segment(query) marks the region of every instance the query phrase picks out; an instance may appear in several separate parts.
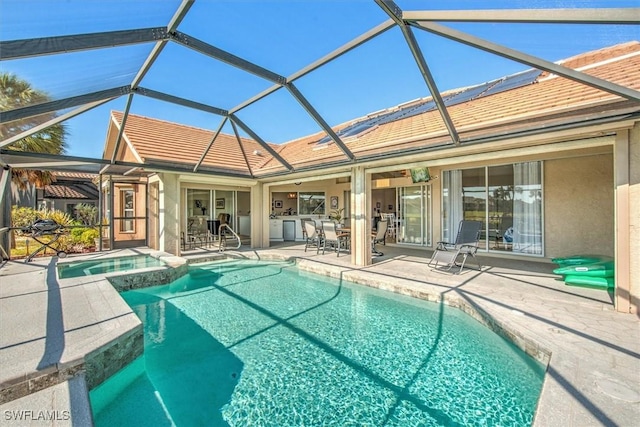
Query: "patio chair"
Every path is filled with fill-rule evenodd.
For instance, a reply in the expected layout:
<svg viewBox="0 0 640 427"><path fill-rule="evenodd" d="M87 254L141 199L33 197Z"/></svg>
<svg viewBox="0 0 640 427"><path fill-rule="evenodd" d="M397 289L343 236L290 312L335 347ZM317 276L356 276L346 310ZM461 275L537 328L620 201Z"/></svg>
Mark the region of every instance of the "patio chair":
<svg viewBox="0 0 640 427"><path fill-rule="evenodd" d="M218 218L219 222L220 220L220 225L225 224L229 224L230 220L230 214L226 213L219 213Z"/></svg>
<svg viewBox="0 0 640 427"><path fill-rule="evenodd" d="M301 224L302 232L303 239L306 241L307 236L307 232L305 226L305 222L310 221L314 222L312 218L301 218L300 220Z"/></svg>
<svg viewBox="0 0 640 427"><path fill-rule="evenodd" d="M395 215L395 213L388 213L386 214L382 214L382 220L387 220L388 222L387 231L387 235L388 235L395 240L396 236L396 227L397 221Z"/></svg>
<svg viewBox="0 0 640 427"><path fill-rule="evenodd" d="M199 246L201 247L210 245L211 240L210 233L206 219L199 217L191 221L190 232L188 235L190 242L190 247Z"/></svg>
<svg viewBox="0 0 640 427"><path fill-rule="evenodd" d="M191 236L187 237L185 236L185 232L183 231L182 230L180 239L181 241L182 250L192 249L193 243Z"/></svg>
<svg viewBox="0 0 640 427"><path fill-rule="evenodd" d="M504 216L501 220L499 232L502 234L498 236L498 240L502 242L502 249L506 250L513 249L513 235L514 231L513 226L513 218L510 216Z"/></svg>
<svg viewBox="0 0 640 427"><path fill-rule="evenodd" d="M472 256L477 264L480 271L483 268L475 256L478 247L478 243L483 226L483 223L478 221L471 221L461 220L455 242L448 242L442 241L438 242L435 250L427 266L436 268L442 263L442 269L449 270L455 266L459 266L461 272L469 256ZM458 257L462 257L462 262L458 264Z"/></svg>
<svg viewBox="0 0 640 427"><path fill-rule="evenodd" d="M378 226L376 232L372 233L372 255L380 256L384 254L376 249L376 244L381 242L385 244L386 235L388 230L388 224L389 224L388 220L382 220L378 222Z"/></svg>
<svg viewBox="0 0 640 427"><path fill-rule="evenodd" d="M322 240L322 252L324 256L327 245L334 248L337 252L337 256L339 256L341 249L348 250L348 244L349 234L337 231L336 227L336 223L332 221L323 221L322 224L323 233Z"/></svg>
<svg viewBox="0 0 640 427"><path fill-rule="evenodd" d="M306 233L305 240L305 253L308 247L315 245L317 249L317 253L319 253L320 246L321 242L321 237L316 227L315 221L311 220L303 220L303 227Z"/></svg>

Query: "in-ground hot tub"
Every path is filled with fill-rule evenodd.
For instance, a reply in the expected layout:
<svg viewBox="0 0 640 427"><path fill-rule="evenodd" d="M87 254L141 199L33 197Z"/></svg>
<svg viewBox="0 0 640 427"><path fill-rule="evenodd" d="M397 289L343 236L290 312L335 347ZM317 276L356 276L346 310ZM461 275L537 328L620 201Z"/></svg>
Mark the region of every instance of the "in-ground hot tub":
<svg viewBox="0 0 640 427"><path fill-rule="evenodd" d="M156 267L165 266L164 262L148 255L135 255L129 256L78 261L74 262L67 262L58 264L58 277L62 279L124 271L133 270L150 267Z"/></svg>

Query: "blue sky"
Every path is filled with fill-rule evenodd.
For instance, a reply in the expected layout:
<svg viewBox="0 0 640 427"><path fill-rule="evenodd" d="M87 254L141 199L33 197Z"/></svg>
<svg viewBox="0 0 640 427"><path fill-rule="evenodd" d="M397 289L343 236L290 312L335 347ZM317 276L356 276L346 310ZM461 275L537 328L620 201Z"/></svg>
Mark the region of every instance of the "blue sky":
<svg viewBox="0 0 640 427"><path fill-rule="evenodd" d="M197 0L178 30L286 77L386 20L388 16L371 0ZM294 83L331 126L378 110L430 95L399 29L394 28ZM178 0L112 1L80 0L57 1L43 0L0 0L0 39L7 40L165 26L179 5ZM60 55L0 62L0 71L15 73L56 99L129 84L151 50L151 43ZM270 86L269 82L170 42L140 85L228 110ZM446 24L482 38L553 62L584 52L640 38L639 26L582 25ZM529 67L439 37L420 30L413 30L440 90L445 90L477 84L523 70ZM318 131L319 127L284 88L238 113L240 118L266 141L280 143ZM68 154L85 157L101 157L110 110L124 110L126 99L122 97L66 122L69 130ZM638 7L638 0L580 1L455 1L429 1L397 0L403 10L442 9L463 9L611 7ZM214 130L218 127L221 117L136 95L131 108L132 113ZM232 133L229 125L222 131Z"/></svg>

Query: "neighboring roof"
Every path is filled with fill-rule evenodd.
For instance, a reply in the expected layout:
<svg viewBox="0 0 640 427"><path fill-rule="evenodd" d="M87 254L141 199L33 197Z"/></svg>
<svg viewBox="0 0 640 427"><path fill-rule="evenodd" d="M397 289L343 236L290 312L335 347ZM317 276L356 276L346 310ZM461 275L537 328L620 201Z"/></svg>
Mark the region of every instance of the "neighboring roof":
<svg viewBox="0 0 640 427"><path fill-rule="evenodd" d="M82 179L91 180L98 176L96 174L76 172L57 171L53 171L52 173L56 178L57 179L63 179L67 178L72 179Z"/></svg>
<svg viewBox="0 0 640 427"><path fill-rule="evenodd" d="M546 128L550 125L578 124L595 117L640 111L640 105L613 94L561 77L542 72L532 81L520 87L493 94L480 94L464 102L448 106L449 113L463 144L500 134L511 134L536 128ZM373 126L366 131L343 140L359 160L383 154L402 154L412 150L451 144L451 139L439 112L434 108L423 113ZM194 166L214 136L215 132L130 114L126 122L125 137L144 162L179 162ZM579 55L559 62L564 66L636 90L640 90L640 42L635 41ZM220 133L204 160L203 166L238 172L247 171L247 161L256 176L287 170L278 160L269 156L259 144L249 139L241 138L239 145L237 137ZM320 132L315 134L279 145L269 145L285 160L295 168L317 167L347 160L335 142L318 143L327 134ZM367 116L333 127L336 132L368 118ZM112 117L119 123L122 118L122 113L114 112ZM416 102L428 103L432 98L425 98ZM463 90L447 91L453 95Z"/></svg>
<svg viewBox="0 0 640 427"><path fill-rule="evenodd" d="M84 194L70 186L62 184L54 184L45 186L43 198L68 199L92 199L88 195Z"/></svg>
<svg viewBox="0 0 640 427"><path fill-rule="evenodd" d="M43 197L51 199L76 199L97 200L99 196L97 187L93 180L97 175L88 173L59 171L51 171L56 181L51 184L44 187Z"/></svg>

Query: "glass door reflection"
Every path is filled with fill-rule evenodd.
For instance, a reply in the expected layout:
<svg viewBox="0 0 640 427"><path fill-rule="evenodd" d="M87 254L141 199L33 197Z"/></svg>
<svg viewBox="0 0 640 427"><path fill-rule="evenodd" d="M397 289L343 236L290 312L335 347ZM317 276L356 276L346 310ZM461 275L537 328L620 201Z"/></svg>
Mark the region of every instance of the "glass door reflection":
<svg viewBox="0 0 640 427"><path fill-rule="evenodd" d="M403 187L399 188L398 195L398 200L400 208L399 216L400 222L400 226L398 238L398 243L403 243L423 245L431 245L431 224L430 215L431 207L430 203L431 195L431 189L429 185L417 185L415 186Z"/></svg>

